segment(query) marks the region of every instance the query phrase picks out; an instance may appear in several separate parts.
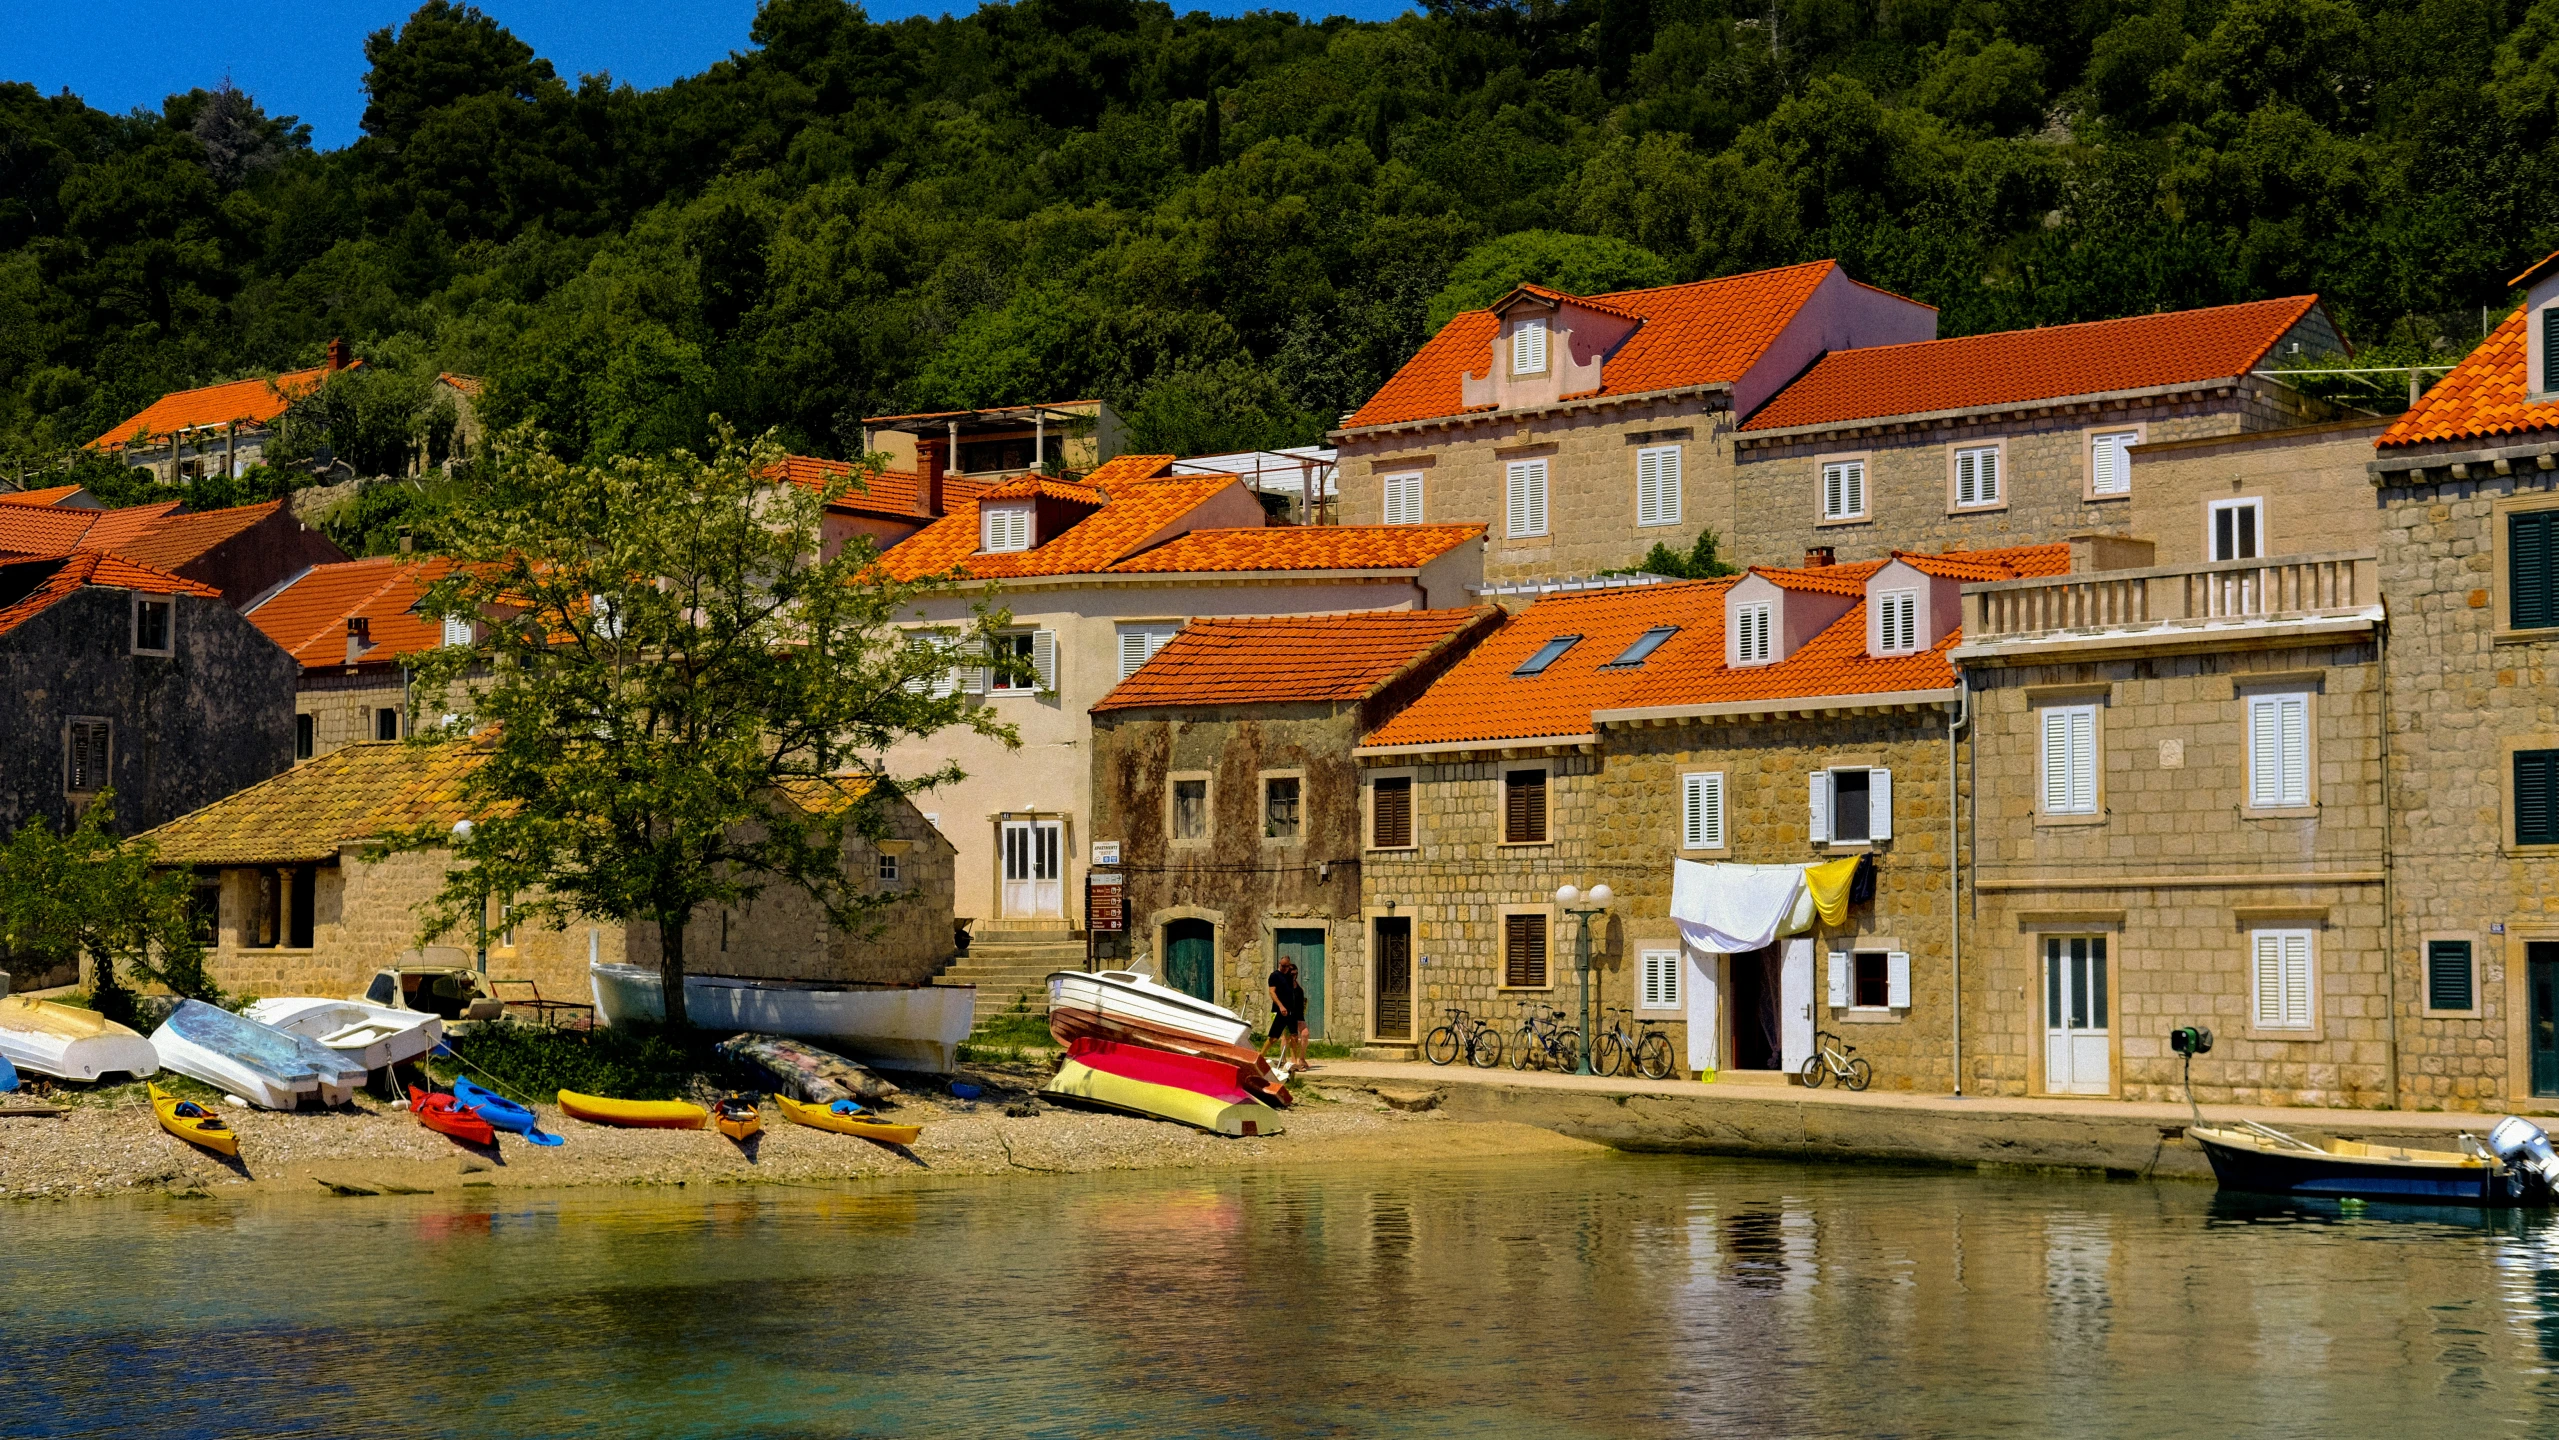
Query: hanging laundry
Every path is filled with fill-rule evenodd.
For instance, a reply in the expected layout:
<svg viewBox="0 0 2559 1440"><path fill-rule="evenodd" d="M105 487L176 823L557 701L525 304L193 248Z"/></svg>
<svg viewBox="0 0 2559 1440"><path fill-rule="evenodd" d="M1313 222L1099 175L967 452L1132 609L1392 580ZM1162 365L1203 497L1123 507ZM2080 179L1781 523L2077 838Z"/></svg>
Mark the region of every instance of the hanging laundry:
<svg viewBox="0 0 2559 1440"><path fill-rule="evenodd" d="M1856 857L1856 870L1849 888L1848 903L1854 905L1871 903L1875 897L1877 868L1874 856L1868 853Z"/></svg>
<svg viewBox="0 0 2559 1440"><path fill-rule="evenodd" d="M1859 855L1810 866L1804 871L1807 891L1823 926L1835 929L1844 924L1851 904L1851 894L1855 878L1869 861L1869 856Z"/></svg>
<svg viewBox="0 0 2559 1440"><path fill-rule="evenodd" d="M1805 897L1802 865L1764 866L1733 864L1708 864L1676 859L1669 915L1696 949L1724 953L1741 953L1764 948L1785 932ZM1805 928L1810 928L1808 901Z"/></svg>

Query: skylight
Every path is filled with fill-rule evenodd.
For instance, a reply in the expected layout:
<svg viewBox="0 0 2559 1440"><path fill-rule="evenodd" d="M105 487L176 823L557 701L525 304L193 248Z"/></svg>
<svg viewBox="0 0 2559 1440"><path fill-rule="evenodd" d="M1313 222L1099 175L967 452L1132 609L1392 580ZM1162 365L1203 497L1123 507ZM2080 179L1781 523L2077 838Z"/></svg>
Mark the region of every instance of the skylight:
<svg viewBox="0 0 2559 1440"><path fill-rule="evenodd" d="M1647 630L1604 668L1633 668L1642 665L1655 650L1677 633L1678 626L1662 626Z"/></svg>
<svg viewBox="0 0 2559 1440"><path fill-rule="evenodd" d="M1583 638L1577 634L1555 636L1512 672L1514 676L1532 676L1542 673Z"/></svg>

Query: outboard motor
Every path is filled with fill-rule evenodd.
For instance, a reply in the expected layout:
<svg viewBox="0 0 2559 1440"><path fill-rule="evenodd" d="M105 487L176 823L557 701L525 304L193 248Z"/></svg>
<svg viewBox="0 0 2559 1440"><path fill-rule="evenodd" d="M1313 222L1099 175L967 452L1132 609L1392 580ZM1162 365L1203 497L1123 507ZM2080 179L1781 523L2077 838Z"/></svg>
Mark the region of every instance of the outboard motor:
<svg viewBox="0 0 2559 1440"><path fill-rule="evenodd" d="M2559 1152L2555 1152L2549 1137L2540 1127L2525 1119L2510 1116L2501 1120L2491 1131L2488 1140L2491 1150L2519 1178L2527 1178L2537 1183L2544 1194L2559 1194Z"/></svg>

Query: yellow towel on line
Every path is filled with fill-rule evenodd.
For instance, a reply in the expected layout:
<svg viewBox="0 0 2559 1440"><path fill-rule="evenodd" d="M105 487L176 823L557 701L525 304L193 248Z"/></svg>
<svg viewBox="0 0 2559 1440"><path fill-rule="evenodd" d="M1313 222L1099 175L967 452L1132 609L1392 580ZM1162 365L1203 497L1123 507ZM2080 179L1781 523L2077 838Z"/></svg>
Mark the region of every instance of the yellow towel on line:
<svg viewBox="0 0 2559 1440"><path fill-rule="evenodd" d="M1848 912L1850 887L1859 862L1858 857L1852 856L1829 862L1807 866L1805 870L1806 888L1823 927L1836 928L1843 924Z"/></svg>

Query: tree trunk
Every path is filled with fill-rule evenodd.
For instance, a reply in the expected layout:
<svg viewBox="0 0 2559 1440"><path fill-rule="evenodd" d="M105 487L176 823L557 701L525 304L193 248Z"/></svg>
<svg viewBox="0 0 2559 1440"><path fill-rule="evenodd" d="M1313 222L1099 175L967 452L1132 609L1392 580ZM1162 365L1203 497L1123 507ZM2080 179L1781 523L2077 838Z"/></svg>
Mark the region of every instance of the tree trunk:
<svg viewBox="0 0 2559 1440"><path fill-rule="evenodd" d="M689 911L679 915L660 914L659 920L661 939L661 976L665 1021L670 1030L680 1034L689 1027L684 991L685 963L685 935L689 925Z"/></svg>

